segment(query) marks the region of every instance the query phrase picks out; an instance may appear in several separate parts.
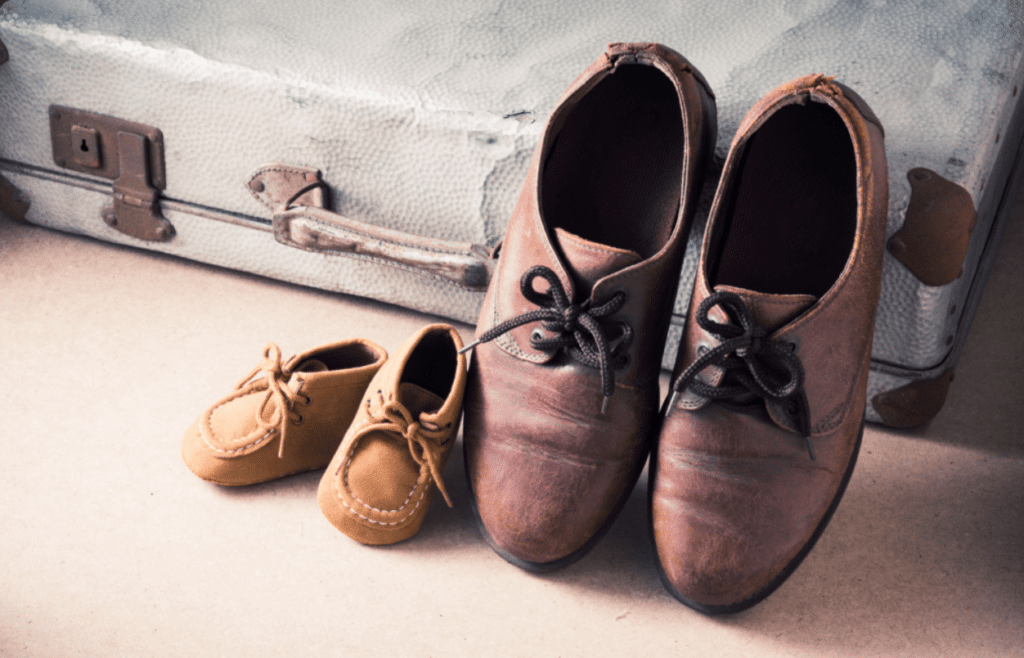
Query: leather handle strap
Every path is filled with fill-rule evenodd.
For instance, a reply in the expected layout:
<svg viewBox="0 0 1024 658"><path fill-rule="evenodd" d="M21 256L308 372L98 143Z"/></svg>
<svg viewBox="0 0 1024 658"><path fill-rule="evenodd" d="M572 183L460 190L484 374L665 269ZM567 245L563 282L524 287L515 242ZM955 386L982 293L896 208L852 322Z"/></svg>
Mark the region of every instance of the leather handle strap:
<svg viewBox="0 0 1024 658"><path fill-rule="evenodd" d="M321 208L301 206L274 212L273 225L275 238L281 243L309 251L357 255L386 261L401 267L437 277L473 291L486 291L496 263L483 246L426 238L357 221Z"/></svg>
<svg viewBox="0 0 1024 658"><path fill-rule="evenodd" d="M273 230L275 238L283 244L308 251L331 254L345 254L386 262L392 265L446 281L472 291L486 291L496 264L495 251L476 244L428 238L352 219L326 209L329 201L319 170L278 163L262 166L250 177L247 186L254 197L273 212Z"/></svg>

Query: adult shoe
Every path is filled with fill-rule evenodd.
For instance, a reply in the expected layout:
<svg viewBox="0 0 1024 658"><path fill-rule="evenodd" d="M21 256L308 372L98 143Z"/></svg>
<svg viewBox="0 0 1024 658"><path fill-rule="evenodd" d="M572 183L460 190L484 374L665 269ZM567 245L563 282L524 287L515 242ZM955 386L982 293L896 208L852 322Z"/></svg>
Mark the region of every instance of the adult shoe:
<svg viewBox="0 0 1024 658"><path fill-rule="evenodd" d="M875 314L879 294L888 191L888 178L881 124L865 102L850 89L822 75L808 75L773 90L750 110L733 140L707 224L690 307L658 443L649 472L651 521L656 557L666 588L686 605L709 614L743 610L768 596L794 571L828 523L850 478L861 441Z"/></svg>
<svg viewBox="0 0 1024 658"><path fill-rule="evenodd" d="M466 471L478 522L485 539L504 559L525 569L543 571L567 565L585 554L605 531L630 494L647 457L658 413L658 375L686 242L708 160L716 139L716 113L712 94L699 72L677 53L657 43L613 44L569 87L547 122L500 250L500 259L481 309L467 391L464 442Z"/></svg>

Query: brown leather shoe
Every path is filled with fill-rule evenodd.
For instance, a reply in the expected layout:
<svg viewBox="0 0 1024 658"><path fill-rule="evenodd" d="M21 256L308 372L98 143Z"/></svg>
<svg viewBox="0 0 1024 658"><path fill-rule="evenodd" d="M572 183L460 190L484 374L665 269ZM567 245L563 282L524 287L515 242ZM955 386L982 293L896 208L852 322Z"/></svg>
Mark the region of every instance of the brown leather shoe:
<svg viewBox="0 0 1024 658"><path fill-rule="evenodd" d="M214 404L186 431L181 453L187 466L200 478L225 486L238 486L264 482L295 473L324 467L330 461L354 415L367 385L388 357L383 347L364 339L351 339L317 348L292 357L282 364L280 349L271 342L264 351L264 361L240 382L231 393Z"/></svg>
<svg viewBox="0 0 1024 658"><path fill-rule="evenodd" d="M699 73L677 53L659 44L613 44L570 87L549 119L503 242L498 265L482 307L467 393L464 439L467 473L478 521L485 538L504 559L529 570L547 570L571 563L591 548L629 496L646 459L657 418L659 368L685 246L705 167L716 137L716 114L712 95Z"/></svg>
<svg viewBox="0 0 1024 658"><path fill-rule="evenodd" d="M827 524L849 480L861 440L875 312L879 293L888 190L888 178L881 124L859 95L822 75L809 75L773 90L747 114L734 139L708 221L686 329L674 371L672 390L650 472L651 518L656 555L667 589L684 604L706 613L735 612L755 604L775 590L796 568Z"/></svg>
<svg viewBox="0 0 1024 658"><path fill-rule="evenodd" d="M448 324L428 325L408 339L378 372L371 382L350 427L322 478L318 491L318 503L325 517L338 529L357 541L375 545L392 544L412 537L420 528L435 491L438 487L450 505L441 477L458 431L466 380L466 357L457 353L463 344L457 331Z"/></svg>

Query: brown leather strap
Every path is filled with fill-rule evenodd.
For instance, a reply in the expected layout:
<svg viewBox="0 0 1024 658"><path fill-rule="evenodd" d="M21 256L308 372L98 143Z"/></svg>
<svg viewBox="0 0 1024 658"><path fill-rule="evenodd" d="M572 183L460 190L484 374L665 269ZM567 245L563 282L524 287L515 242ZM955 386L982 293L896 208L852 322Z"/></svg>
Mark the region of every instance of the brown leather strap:
<svg viewBox="0 0 1024 658"><path fill-rule="evenodd" d="M255 198L273 211L273 227L275 238L283 244L309 251L353 255L386 262L397 267L441 279L472 291L486 291L495 267L497 250L474 244L429 238L354 220L329 210L325 186L318 170L279 163L273 163L260 167L249 179L247 187Z"/></svg>
<svg viewBox="0 0 1024 658"><path fill-rule="evenodd" d="M357 221L320 208L302 206L275 212L273 220L275 238L281 243L309 251L357 255L388 262L402 268L437 277L474 291L486 291L496 262L482 246L465 243L459 243L426 238Z"/></svg>

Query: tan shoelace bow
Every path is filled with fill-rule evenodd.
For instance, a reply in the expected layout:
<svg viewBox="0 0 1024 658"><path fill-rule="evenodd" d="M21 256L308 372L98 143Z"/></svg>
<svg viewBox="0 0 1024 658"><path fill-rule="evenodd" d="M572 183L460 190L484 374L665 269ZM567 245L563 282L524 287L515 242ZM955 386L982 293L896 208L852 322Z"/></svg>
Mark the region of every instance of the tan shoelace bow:
<svg viewBox="0 0 1024 658"><path fill-rule="evenodd" d="M278 458L283 457L284 447L284 432L281 426L286 416L295 423L303 422L302 416L293 410L296 401L300 399L302 404L308 404L310 400L308 396L300 395L302 384L301 379L294 391L287 385L293 374L289 364L281 364L281 350L273 343L268 343L264 350L264 362L254 368L235 388L240 389L247 385L258 387L266 384L267 394L257 411L257 422L259 428L268 432L280 431ZM274 408L268 419L264 420L264 413L271 400L275 403ZM265 377L250 384L251 380L261 372L265 373Z"/></svg>
<svg viewBox="0 0 1024 658"><path fill-rule="evenodd" d="M368 409L371 419L377 424L368 429L381 430L399 435L406 439L411 456L421 466L426 465L449 507L454 507L442 479L436 451L444 444L446 429L421 419L416 421L406 407L396 400L384 398L383 394L378 390L378 409Z"/></svg>

